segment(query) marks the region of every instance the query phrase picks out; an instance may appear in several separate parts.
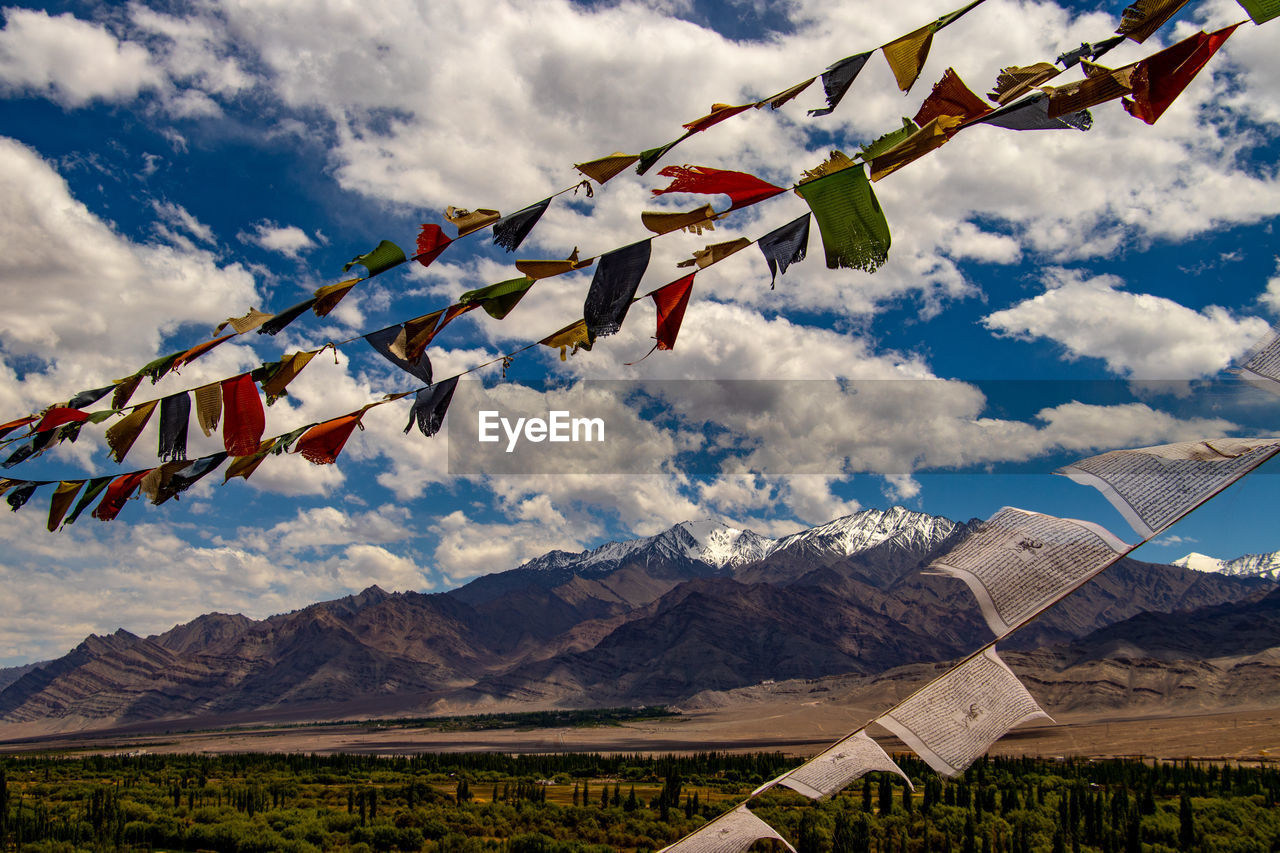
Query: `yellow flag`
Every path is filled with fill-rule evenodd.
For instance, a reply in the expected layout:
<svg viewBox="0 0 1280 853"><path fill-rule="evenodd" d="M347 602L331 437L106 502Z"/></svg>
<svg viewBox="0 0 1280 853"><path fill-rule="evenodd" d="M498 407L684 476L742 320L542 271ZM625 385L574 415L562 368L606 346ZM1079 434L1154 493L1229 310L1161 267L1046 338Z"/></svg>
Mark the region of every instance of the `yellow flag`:
<svg viewBox="0 0 1280 853"><path fill-rule="evenodd" d="M705 230L715 230L713 222L717 215L709 203L695 210L684 212L664 212L646 211L641 213L642 222L646 228L660 235L682 229L699 235Z"/></svg>
<svg viewBox="0 0 1280 853"><path fill-rule="evenodd" d="M316 299L312 307L316 316L323 317L333 310L346 295L362 279L352 279L324 286L313 292Z"/></svg>
<svg viewBox="0 0 1280 853"><path fill-rule="evenodd" d="M639 156L616 152L605 157L574 165L577 170L598 183L603 184L639 160Z"/></svg>
<svg viewBox="0 0 1280 853"><path fill-rule="evenodd" d="M51 500L50 512L47 525L48 531L53 532L58 526L75 499L85 481L80 479L71 481L61 481L55 490Z"/></svg>
<svg viewBox="0 0 1280 853"><path fill-rule="evenodd" d="M872 159L870 179L875 182L945 144L949 138L946 131L964 122L963 117L942 115L931 120L896 146Z"/></svg>
<svg viewBox="0 0 1280 853"><path fill-rule="evenodd" d="M882 46L882 51L892 70L899 87L903 92L908 92L918 77L927 58L936 24L932 23Z"/></svg>
<svg viewBox="0 0 1280 853"><path fill-rule="evenodd" d="M153 400L139 405L128 415L123 418L106 431L105 436L110 449L112 458L118 463L122 462L134 442L147 423L159 401Z"/></svg>

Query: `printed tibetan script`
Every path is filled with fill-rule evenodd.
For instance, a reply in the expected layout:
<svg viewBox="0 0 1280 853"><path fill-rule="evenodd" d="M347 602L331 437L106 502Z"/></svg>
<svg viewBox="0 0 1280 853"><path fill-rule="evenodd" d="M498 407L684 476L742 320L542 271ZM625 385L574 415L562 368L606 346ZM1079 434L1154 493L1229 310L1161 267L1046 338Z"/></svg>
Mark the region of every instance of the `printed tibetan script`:
<svg viewBox="0 0 1280 853"><path fill-rule="evenodd" d="M881 747L862 730L846 738L809 760L799 767L785 773L752 792L752 797L775 785L783 785L813 799L824 799L839 791L855 780L871 771L884 771L898 774L911 786L910 780Z"/></svg>
<svg viewBox="0 0 1280 853"><path fill-rule="evenodd" d="M928 568L958 578L967 584L978 601L984 618L997 637L1001 637L1091 578L1129 550L1129 546L1096 524L1005 507Z"/></svg>
<svg viewBox="0 0 1280 853"><path fill-rule="evenodd" d="M1057 471L1077 482L1095 487L1113 504L1144 539L1150 538L1280 451L1280 438L1242 439L1222 438L1137 449L1113 451L1077 462Z"/></svg>
<svg viewBox="0 0 1280 853"><path fill-rule="evenodd" d="M777 839L789 850L795 853L795 849L770 826L745 808L741 806L662 850L658 853L739 853L746 850L756 841L763 838Z"/></svg>
<svg viewBox="0 0 1280 853"><path fill-rule="evenodd" d="M1033 718L1050 719L990 646L979 654L938 678L878 719L879 723L896 735L941 775L957 777L992 744L1013 727Z"/></svg>

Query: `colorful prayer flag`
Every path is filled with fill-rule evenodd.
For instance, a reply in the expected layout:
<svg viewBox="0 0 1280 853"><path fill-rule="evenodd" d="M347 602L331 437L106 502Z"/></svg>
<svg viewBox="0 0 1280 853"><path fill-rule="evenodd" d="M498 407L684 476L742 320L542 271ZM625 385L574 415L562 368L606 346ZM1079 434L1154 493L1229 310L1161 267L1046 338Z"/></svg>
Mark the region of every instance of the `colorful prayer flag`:
<svg viewBox="0 0 1280 853"><path fill-rule="evenodd" d="M441 428L459 378L455 376L440 381L430 387L417 392L410 414L410 419L403 432L408 433L415 423L424 436L431 437L438 433Z"/></svg>
<svg viewBox="0 0 1280 853"><path fill-rule="evenodd" d="M515 251L535 226L550 204L551 199L547 198L501 219L493 225L493 243L511 252Z"/></svg>
<svg viewBox="0 0 1280 853"><path fill-rule="evenodd" d="M827 107L808 111L808 115L812 117L828 115L834 111L874 51L850 56L833 63L821 76L827 103Z"/></svg>
<svg viewBox="0 0 1280 853"><path fill-rule="evenodd" d="M265 425L265 414L257 387L249 374L243 374L222 381L223 419L223 434L224 448L231 456L242 456L253 453L260 444Z"/></svg>
<svg viewBox="0 0 1280 853"><path fill-rule="evenodd" d="M1123 99L1122 104L1126 111L1150 125L1155 123L1240 24L1236 24L1209 34L1200 32L1168 48L1137 62L1131 80L1133 99Z"/></svg>
<svg viewBox="0 0 1280 853"><path fill-rule="evenodd" d="M769 183L747 173L699 166L666 166L657 174L674 179L668 187L650 191L656 196L674 192L719 195L728 195L732 203L729 211L751 205L784 192L784 188Z"/></svg>
<svg viewBox="0 0 1280 853"><path fill-rule="evenodd" d="M349 271L351 267L357 264L365 266L370 277L403 263L407 260L404 251L396 244L387 240L382 240L374 249L364 254L357 256L343 266L343 273Z"/></svg>
<svg viewBox="0 0 1280 853"><path fill-rule="evenodd" d="M810 229L811 214L807 213L795 220L761 237L757 243L765 257L771 273L771 290L775 286L778 273L785 274L788 267L803 260L807 251Z"/></svg>
<svg viewBox="0 0 1280 853"><path fill-rule="evenodd" d="M619 330L646 269L651 256L650 240L643 240L602 256L597 266L584 306L584 318L592 338L614 334Z"/></svg>
<svg viewBox="0 0 1280 853"><path fill-rule="evenodd" d="M891 241L888 225L863 168L853 163L844 155L834 151L833 158L823 165L830 170L819 177L802 182L796 190L808 203L818 223L823 242L828 268L860 269L872 274L886 262Z"/></svg>

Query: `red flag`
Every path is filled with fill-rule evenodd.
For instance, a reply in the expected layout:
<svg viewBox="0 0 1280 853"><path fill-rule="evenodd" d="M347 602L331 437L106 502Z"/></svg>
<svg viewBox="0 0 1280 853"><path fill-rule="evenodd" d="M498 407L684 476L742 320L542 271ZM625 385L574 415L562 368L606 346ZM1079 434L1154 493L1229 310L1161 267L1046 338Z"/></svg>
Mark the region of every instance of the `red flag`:
<svg viewBox="0 0 1280 853"><path fill-rule="evenodd" d="M344 446L363 416L365 410L330 420L313 426L297 440L294 452L299 453L310 462L318 465L334 463Z"/></svg>
<svg viewBox="0 0 1280 853"><path fill-rule="evenodd" d="M681 279L664 286L651 294L657 309L656 348L662 350L672 350L674 346L690 296L695 274L691 274Z"/></svg>
<svg viewBox="0 0 1280 853"><path fill-rule="evenodd" d="M948 68L939 82L935 84L931 93L922 104L914 119L915 124L922 127L932 119L939 116L957 116L968 122L992 112L982 99L970 90L952 68ZM948 132L948 136L953 135L960 127L956 127Z"/></svg>
<svg viewBox="0 0 1280 853"><path fill-rule="evenodd" d="M724 194L729 196L732 202L730 210L748 206L786 191L747 173L696 166L666 166L657 174L673 178L673 182L667 188L651 190L654 195L676 192L703 194Z"/></svg>
<svg viewBox="0 0 1280 853"><path fill-rule="evenodd" d="M113 480L107 488L104 496L92 514L96 518L102 521L109 521L115 519L131 495L139 486L150 470L145 470L122 475Z"/></svg>
<svg viewBox="0 0 1280 853"><path fill-rule="evenodd" d="M89 419L89 414L73 408L59 407L52 407L45 412L33 431L40 432L51 430L69 423L83 423Z"/></svg>
<svg viewBox="0 0 1280 853"><path fill-rule="evenodd" d="M253 453L258 449L265 427L265 414L257 387L248 373L222 381L223 423L224 447L227 453L234 456L245 456Z"/></svg>
<svg viewBox="0 0 1280 853"><path fill-rule="evenodd" d="M417 253L414 257L421 265L428 266L453 242L437 224L423 224L417 239Z"/></svg>
<svg viewBox="0 0 1280 853"><path fill-rule="evenodd" d="M1131 81L1132 100L1124 99L1123 106L1131 115L1153 125L1240 24L1236 24L1210 34L1200 32L1164 50L1136 63Z"/></svg>

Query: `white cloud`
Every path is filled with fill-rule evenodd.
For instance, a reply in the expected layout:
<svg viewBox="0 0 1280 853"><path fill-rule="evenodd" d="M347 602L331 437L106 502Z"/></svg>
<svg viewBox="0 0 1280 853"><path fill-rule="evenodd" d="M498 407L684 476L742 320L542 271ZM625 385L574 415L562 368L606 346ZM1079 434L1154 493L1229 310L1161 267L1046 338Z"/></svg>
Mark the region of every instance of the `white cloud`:
<svg viewBox="0 0 1280 853"><path fill-rule="evenodd" d="M269 251L278 252L292 258L298 258L300 254L316 246L315 241L300 228L293 225L282 226L266 221L255 224L253 233L242 233L237 236L244 242L251 243Z"/></svg>
<svg viewBox="0 0 1280 853"><path fill-rule="evenodd" d="M1160 295L1123 293L1121 280L1107 274L1089 278L1082 272L1058 269L1046 273L1044 293L983 318L984 325L996 334L1024 339L1047 338L1062 345L1070 359L1093 357L1103 359L1111 371L1120 375L1156 379L1197 378L1214 374L1226 367L1269 331L1267 322L1259 318L1236 318L1224 309L1213 305L1196 312Z"/></svg>
<svg viewBox="0 0 1280 853"><path fill-rule="evenodd" d="M131 99L144 90L162 88L166 82L164 74L154 64L146 49L135 43L119 40L103 26L78 19L69 13L51 17L46 12L9 7L4 9L5 27L0 33L0 87L11 93L28 93L47 97L66 107L81 107L93 100L120 101Z"/></svg>
<svg viewBox="0 0 1280 853"><path fill-rule="evenodd" d="M6 412L38 409L83 388L97 387L136 370L160 353L163 338L190 324L208 330L228 314L228 306L258 303L253 278L238 264L220 266L213 254L193 247L137 244L121 236L71 196L65 181L32 150L12 140L0 138L0 291L9 307L0 319L6 359L34 359L37 367L28 371L22 383L6 383L0 402ZM206 358L211 365L236 352L249 363L242 350L224 347ZM192 365L192 376L205 369L205 359ZM193 219L186 226L198 235L202 226Z"/></svg>

